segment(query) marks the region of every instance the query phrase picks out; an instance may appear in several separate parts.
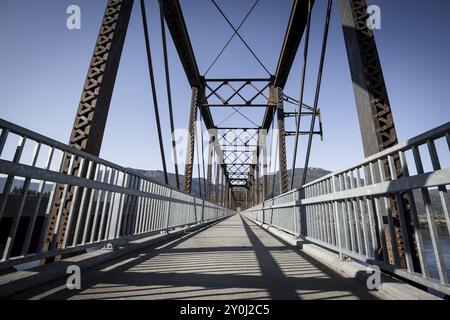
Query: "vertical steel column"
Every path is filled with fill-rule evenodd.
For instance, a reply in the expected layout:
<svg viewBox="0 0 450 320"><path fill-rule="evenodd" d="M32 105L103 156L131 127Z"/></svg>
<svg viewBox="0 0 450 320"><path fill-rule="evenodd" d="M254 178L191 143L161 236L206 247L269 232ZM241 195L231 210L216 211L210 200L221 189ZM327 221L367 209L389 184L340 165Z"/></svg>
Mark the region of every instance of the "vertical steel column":
<svg viewBox="0 0 450 320"><path fill-rule="evenodd" d="M269 170L268 166L267 153L268 153L267 146L267 130L263 129L260 129L259 139L259 143L257 143L261 146L262 152L262 162L263 172L262 201L264 201L268 200L269 194L269 183L268 170Z"/></svg>
<svg viewBox="0 0 450 320"><path fill-rule="evenodd" d="M259 204L260 202L260 180L259 176L260 172L259 168L260 158L260 150L258 145L255 155L256 161L255 173L256 191L255 201L256 199L256 204ZM259 138L258 139L259 141Z"/></svg>
<svg viewBox="0 0 450 320"><path fill-rule="evenodd" d="M226 204L226 208L230 209L231 208L231 204L230 189L230 184L228 180L227 187L227 194L226 198L227 200Z"/></svg>
<svg viewBox="0 0 450 320"><path fill-rule="evenodd" d="M251 175L252 183L252 206L255 206L257 203L257 195L256 174L256 165L253 165L252 168L252 177Z"/></svg>
<svg viewBox="0 0 450 320"><path fill-rule="evenodd" d="M225 205L225 189L226 181L225 168L223 168L222 172L222 176L221 189L222 187L221 194L221 206L224 207Z"/></svg>
<svg viewBox="0 0 450 320"><path fill-rule="evenodd" d="M339 6L353 86L365 156L367 157L393 146L398 142L389 100L373 32L368 26L367 6L365 0L339 0ZM395 201L391 198L390 205L393 215L397 243L401 260L400 264L406 267L404 242ZM410 243L414 244L413 230L411 222L410 209L410 200L405 193L402 205L408 227L407 237ZM395 165L398 177L403 175L403 170L398 156L395 156ZM414 266L416 271L420 271L420 266L416 248L416 250L412 250ZM390 177L388 163L385 164L386 177Z"/></svg>
<svg viewBox="0 0 450 320"><path fill-rule="evenodd" d="M212 170L212 159L214 150L213 145L213 144L215 137L216 136L212 135L211 134L210 139L208 146L208 155L206 184L205 193L205 198L207 201L211 201L211 190Z"/></svg>
<svg viewBox="0 0 450 320"><path fill-rule="evenodd" d="M248 201L249 189L246 189L245 194L244 204L244 208L242 209L246 210L249 206L248 205Z"/></svg>
<svg viewBox="0 0 450 320"><path fill-rule="evenodd" d="M99 155L118 68L134 0L108 0L106 8L88 71L70 138L69 145L97 156ZM65 237L69 211L75 196L73 186L68 187L66 195L64 197L64 185L57 185L56 192L49 216L48 223L46 227L46 234L43 245L43 250L49 250L51 246L60 248ZM62 172L72 175L85 176L87 167L79 174L81 159L76 156L69 173L70 155L67 155L63 161ZM58 214L62 208L59 224L57 226Z"/></svg>
<svg viewBox="0 0 450 320"><path fill-rule="evenodd" d="M219 179L221 167L219 163L219 158L216 165L215 188L215 195L214 199L216 204L219 204Z"/></svg>
<svg viewBox="0 0 450 320"><path fill-rule="evenodd" d="M277 115L278 133L279 145L278 143L279 149L279 163L280 185L280 194L285 194L288 190L287 166L286 153L285 129L284 114L284 110L283 89L280 87L275 88L275 93L277 104Z"/></svg>
<svg viewBox="0 0 450 320"><path fill-rule="evenodd" d="M249 170L248 179L249 190L248 195L249 207L252 207L254 204L254 191L253 174L254 169L253 165L251 165Z"/></svg>
<svg viewBox="0 0 450 320"><path fill-rule="evenodd" d="M228 178L226 175L225 186L225 196L224 207L228 207L228 193L229 191L228 192L229 185Z"/></svg>
<svg viewBox="0 0 450 320"><path fill-rule="evenodd" d="M190 112L188 129L189 135L187 143L186 156L184 176L184 192L191 193L192 184L193 166L194 159L195 139L196 128L197 108L198 101L199 89L195 87L192 87L192 94Z"/></svg>

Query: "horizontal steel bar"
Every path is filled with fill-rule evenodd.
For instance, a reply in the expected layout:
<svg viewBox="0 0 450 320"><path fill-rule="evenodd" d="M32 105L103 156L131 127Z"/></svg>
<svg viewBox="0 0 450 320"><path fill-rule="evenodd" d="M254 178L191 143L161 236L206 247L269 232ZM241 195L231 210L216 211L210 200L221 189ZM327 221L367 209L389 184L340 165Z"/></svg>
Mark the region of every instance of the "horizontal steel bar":
<svg viewBox="0 0 450 320"><path fill-rule="evenodd" d="M295 136L296 134L296 132L294 131L286 131L285 134L285 136ZM308 135L311 133L308 131L299 131L298 135ZM319 135L323 134L322 133L321 131L313 131L312 134Z"/></svg>
<svg viewBox="0 0 450 320"><path fill-rule="evenodd" d="M318 196L301 200L301 205L307 205L317 203L335 201L370 196L379 196L401 192L414 189L436 187L450 184L450 167L449 169L445 169L414 176L404 177L394 180L366 186Z"/></svg>
<svg viewBox="0 0 450 320"><path fill-rule="evenodd" d="M429 140L435 140L444 137L450 130L450 122L447 123L415 137L403 143L395 145L395 146L373 155L354 165L338 171L329 174L316 180L304 185L303 188L313 185L317 183L328 179L332 177L355 169L356 168L361 167L382 158L386 158L390 155L394 155L402 151L408 150L413 146L418 146L424 144Z"/></svg>
<svg viewBox="0 0 450 320"><path fill-rule="evenodd" d="M206 82L270 82L273 80L269 78L207 78L203 80Z"/></svg>
<svg viewBox="0 0 450 320"><path fill-rule="evenodd" d="M247 107L254 108L263 108L270 107L275 108L276 106L277 105L267 104L251 104L253 103L245 104L236 104L230 103L228 104L203 104L199 107L220 108L243 108Z"/></svg>
<svg viewBox="0 0 450 320"><path fill-rule="evenodd" d="M25 128L12 123L0 118L0 128L8 130L12 133L19 135L43 144L69 153L95 162L95 163L104 165L110 168L126 173L131 174L142 179L164 187L185 195L192 196L191 194L164 184L157 180L150 177L145 176L137 171L127 168L121 166L100 158L88 153L67 145L56 140L52 139L40 134Z"/></svg>
<svg viewBox="0 0 450 320"><path fill-rule="evenodd" d="M47 170L22 164L16 164L9 161L3 160L0 159L0 172L9 175L39 180L61 184L72 185L86 188L99 190L148 198L159 200L191 205L200 205L190 201L186 201L164 196L131 189L129 188L113 185L106 183L69 175L54 171ZM201 206L212 208L217 208L217 206L202 199L191 197L204 202L209 205L203 205Z"/></svg>

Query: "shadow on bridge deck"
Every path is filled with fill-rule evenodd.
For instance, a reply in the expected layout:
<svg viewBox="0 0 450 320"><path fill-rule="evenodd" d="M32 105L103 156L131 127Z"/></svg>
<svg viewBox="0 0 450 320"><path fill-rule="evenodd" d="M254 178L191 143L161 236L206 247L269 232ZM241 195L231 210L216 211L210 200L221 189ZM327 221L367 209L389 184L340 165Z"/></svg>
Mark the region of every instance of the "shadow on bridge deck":
<svg viewBox="0 0 450 320"><path fill-rule="evenodd" d="M342 274L337 273L318 261L282 242L258 226L240 217L235 215L207 229L187 234L179 239L123 257L82 273L82 290L68 290L63 281L57 282L28 291L14 297L20 299L378 299L384 297L380 294L373 294L361 283Z"/></svg>

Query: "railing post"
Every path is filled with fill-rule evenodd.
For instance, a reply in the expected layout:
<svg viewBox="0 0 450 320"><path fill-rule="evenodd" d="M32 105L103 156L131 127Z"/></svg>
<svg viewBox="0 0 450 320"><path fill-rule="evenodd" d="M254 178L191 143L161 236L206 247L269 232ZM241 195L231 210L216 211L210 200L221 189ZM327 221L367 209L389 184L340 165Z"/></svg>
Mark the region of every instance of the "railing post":
<svg viewBox="0 0 450 320"><path fill-rule="evenodd" d="M339 208L339 204L336 200L333 205L333 212L336 224L336 235L339 253L340 260L344 259L343 250L342 243L343 245L344 227L343 222L344 224L342 212ZM338 178L336 176L332 176L332 192L335 193L338 191L337 183L336 179Z"/></svg>
<svg viewBox="0 0 450 320"><path fill-rule="evenodd" d="M300 211L298 207L297 206L299 199L299 194L298 190L292 193L294 205L293 207L294 233L298 239L300 233L299 229L300 219Z"/></svg>
<svg viewBox="0 0 450 320"><path fill-rule="evenodd" d="M124 195L115 194L114 196L111 220L109 228L108 233L107 239L110 240L114 239L116 236L116 231L118 227L119 223L119 217L122 206L123 208ZM125 173L123 172L118 172L118 177L117 181L118 185L122 186L124 185L125 177ZM89 213L91 212L87 211L87 215L91 214Z"/></svg>
<svg viewBox="0 0 450 320"><path fill-rule="evenodd" d="M171 210L172 202L169 202L168 207L167 205L166 217L165 226L165 230L167 231L169 227L170 216ZM169 197L172 198L172 194L173 192L171 189L169 192Z"/></svg>

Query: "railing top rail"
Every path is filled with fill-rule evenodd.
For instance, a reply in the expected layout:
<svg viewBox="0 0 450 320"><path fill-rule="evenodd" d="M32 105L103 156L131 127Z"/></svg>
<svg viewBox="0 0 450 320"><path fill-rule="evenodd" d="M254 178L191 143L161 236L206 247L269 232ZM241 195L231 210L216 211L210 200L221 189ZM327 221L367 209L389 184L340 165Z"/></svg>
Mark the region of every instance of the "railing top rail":
<svg viewBox="0 0 450 320"><path fill-rule="evenodd" d="M48 137L10 122L0 117L0 129L4 129L9 130L9 132L20 136L24 136L27 138L61 150L87 159L94 162L125 173L133 175L142 179L161 186L169 189L178 193L184 194L204 201L206 203L216 205L215 204L178 189L146 176L145 176L134 169L126 168L103 159L86 152L80 150Z"/></svg>
<svg viewBox="0 0 450 320"><path fill-rule="evenodd" d="M308 187L317 183L328 179L332 177L352 170L359 167L366 165L375 161L379 159L408 149L413 146L421 145L425 143L431 139L438 139L445 136L446 133L450 131L450 121L444 124L433 129L408 140L406 142L398 144L390 148L375 154L354 165L326 175L309 183L302 186L302 188Z"/></svg>
<svg viewBox="0 0 450 320"><path fill-rule="evenodd" d="M278 195L277 196L264 201L265 202L269 201L273 201L285 196L289 194L294 193L298 191L297 187L296 189L289 190L288 192Z"/></svg>

